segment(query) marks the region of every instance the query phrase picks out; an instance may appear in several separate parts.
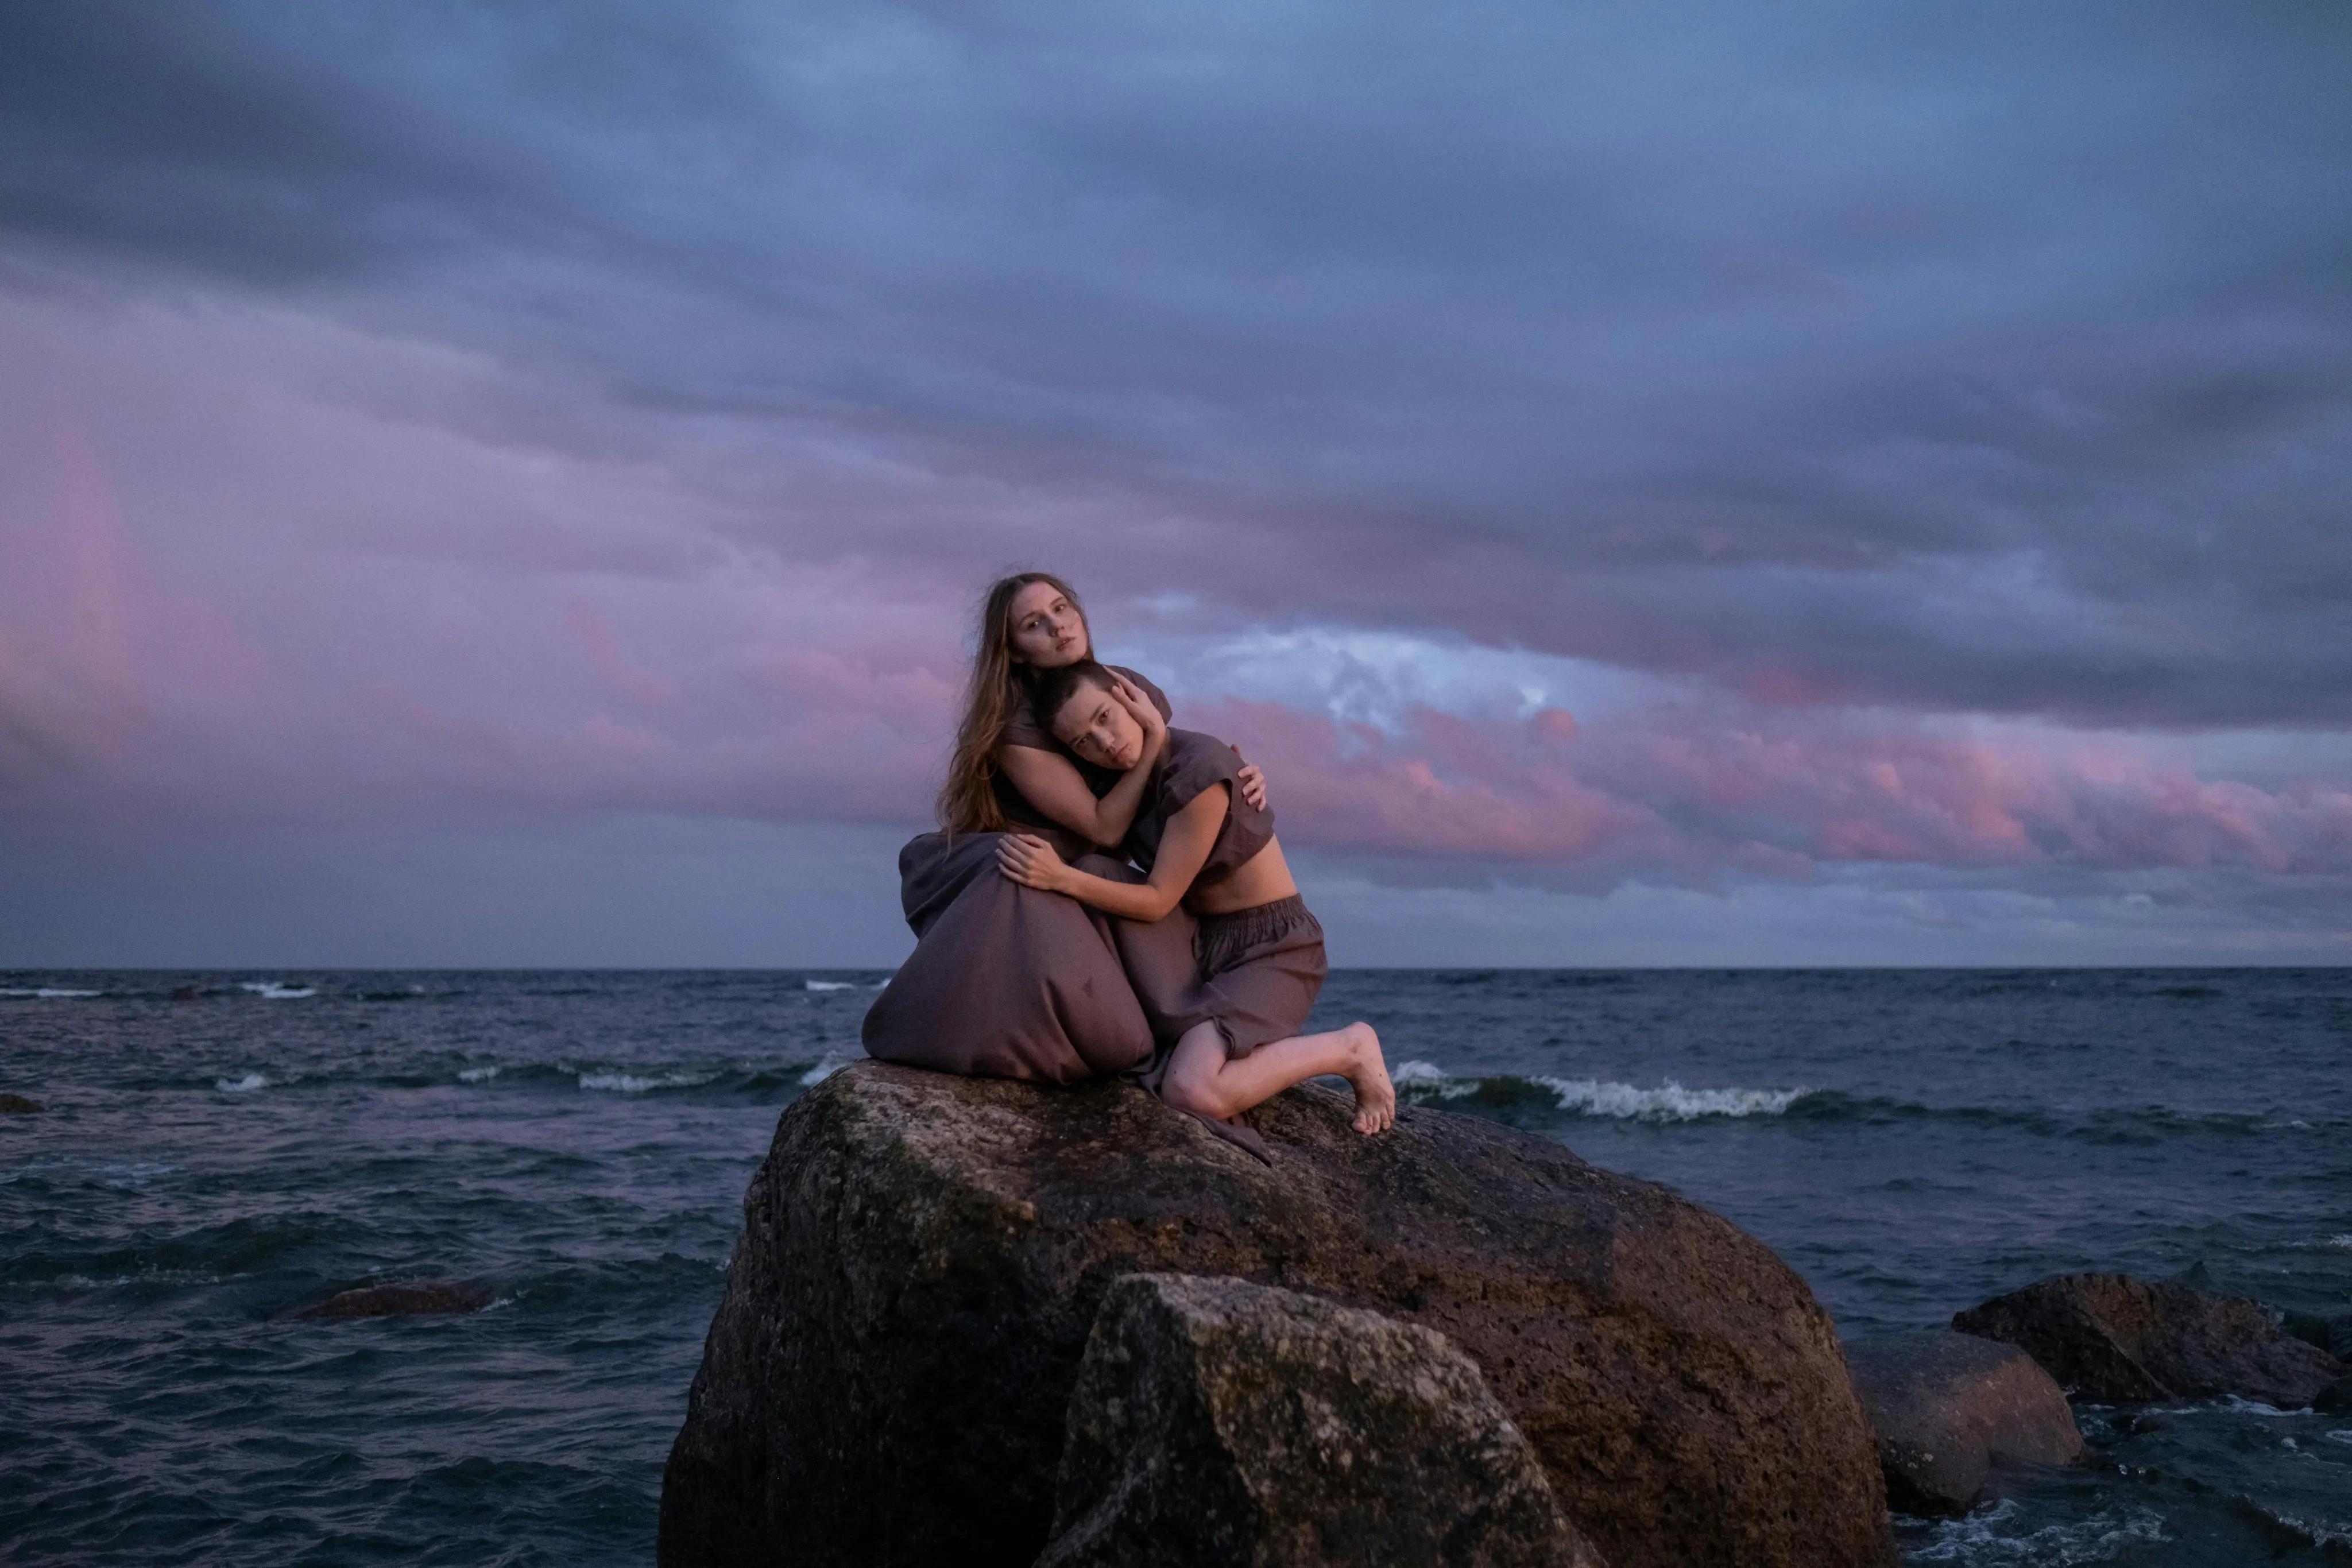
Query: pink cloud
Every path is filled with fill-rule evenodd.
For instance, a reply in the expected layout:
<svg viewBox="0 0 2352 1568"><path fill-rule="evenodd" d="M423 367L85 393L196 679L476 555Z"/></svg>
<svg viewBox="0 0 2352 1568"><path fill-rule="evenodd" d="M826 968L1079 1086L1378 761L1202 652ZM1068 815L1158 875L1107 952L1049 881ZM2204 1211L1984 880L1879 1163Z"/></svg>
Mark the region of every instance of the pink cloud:
<svg viewBox="0 0 2352 1568"><path fill-rule="evenodd" d="M1427 707L1412 708L1396 734L1275 704L1229 701L1179 714L1180 721L1234 741L1277 781L1276 812L1285 838L1328 848L1487 859L1553 861L1584 857L1658 828L1655 816L1638 803L1613 798L1578 781L1568 756L1578 728L1565 710L1545 708L1523 722L1484 724Z"/></svg>
<svg viewBox="0 0 2352 1568"><path fill-rule="evenodd" d="M296 817L420 800L488 801L559 811L613 807L793 820L921 822L953 732L974 553L1016 536L1061 566L1125 560L1095 601L1110 634L1118 593L1158 573L1176 593L1223 566L1188 528L1120 529L1089 500L1053 500L908 465L858 466L847 436L826 447L805 431L776 458L764 429L723 419L630 415L644 449L556 444L498 438L502 420L540 395L490 362L278 315L136 318L108 334L57 308L0 298L0 348L32 369L0 393L0 799L195 799ZM2352 797L2342 781L2241 778L2191 741L2167 747L2111 733L1836 707L1842 689L1764 662L1740 681L1686 684L1586 715L1405 708L1386 727L1342 722L1310 706L1192 695L1179 720L1233 738L1269 770L1286 841L1342 852L1579 868L1585 881L1805 877L1824 864L1885 862L1963 868L2232 869L2290 876L2352 868ZM766 541L744 543L742 520L783 496ZM1278 596L1288 555L1234 592ZM408 417L411 408L468 410L466 421Z"/></svg>
<svg viewBox="0 0 2352 1568"><path fill-rule="evenodd" d="M609 694L633 706L647 709L664 709L677 703L679 694L677 682L637 662L629 653L612 614L600 604L576 594L565 597L559 612L559 626L563 636Z"/></svg>

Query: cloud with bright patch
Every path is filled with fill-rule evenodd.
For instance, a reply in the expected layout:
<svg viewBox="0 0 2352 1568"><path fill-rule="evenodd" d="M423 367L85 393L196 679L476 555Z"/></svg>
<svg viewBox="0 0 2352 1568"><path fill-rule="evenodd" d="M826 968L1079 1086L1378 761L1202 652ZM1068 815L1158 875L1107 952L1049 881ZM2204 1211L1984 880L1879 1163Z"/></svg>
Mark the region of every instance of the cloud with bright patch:
<svg viewBox="0 0 2352 1568"><path fill-rule="evenodd" d="M2345 957L2352 928L2352 293L2346 16L2326 7L1666 8L1025 5L315 7L216 1L15 8L0 34L0 962L279 960L308 941L325 961L887 962L901 949L888 844L924 819L953 725L972 598L1006 566L1048 564L1087 591L1100 642L1269 768L1282 832L1345 961L2083 961Z"/></svg>

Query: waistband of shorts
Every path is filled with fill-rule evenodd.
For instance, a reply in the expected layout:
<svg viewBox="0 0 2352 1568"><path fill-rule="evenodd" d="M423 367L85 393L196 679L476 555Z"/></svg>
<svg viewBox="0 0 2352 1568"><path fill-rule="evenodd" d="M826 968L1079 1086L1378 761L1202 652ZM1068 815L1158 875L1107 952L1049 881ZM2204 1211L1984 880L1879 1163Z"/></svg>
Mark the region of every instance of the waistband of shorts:
<svg viewBox="0 0 2352 1568"><path fill-rule="evenodd" d="M1201 942L1224 946L1252 946L1281 936L1305 924L1319 926L1299 895L1295 894L1263 904L1222 914L1205 914L1195 916Z"/></svg>

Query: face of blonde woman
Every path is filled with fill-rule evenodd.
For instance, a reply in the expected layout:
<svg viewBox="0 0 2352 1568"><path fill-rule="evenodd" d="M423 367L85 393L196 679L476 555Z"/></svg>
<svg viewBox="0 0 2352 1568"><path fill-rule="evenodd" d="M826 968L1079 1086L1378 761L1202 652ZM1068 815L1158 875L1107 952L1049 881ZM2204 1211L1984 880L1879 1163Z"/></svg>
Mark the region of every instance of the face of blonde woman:
<svg viewBox="0 0 2352 1568"><path fill-rule="evenodd" d="M1052 733L1083 760L1098 768L1124 772L1135 766L1140 757L1144 740L1141 724L1107 691L1087 684L1078 686L1054 718Z"/></svg>
<svg viewBox="0 0 2352 1568"><path fill-rule="evenodd" d="M1090 655L1090 641L1084 619L1074 603L1050 582L1025 583L1014 595L1009 609L1008 645L1013 660L1042 669L1066 665Z"/></svg>

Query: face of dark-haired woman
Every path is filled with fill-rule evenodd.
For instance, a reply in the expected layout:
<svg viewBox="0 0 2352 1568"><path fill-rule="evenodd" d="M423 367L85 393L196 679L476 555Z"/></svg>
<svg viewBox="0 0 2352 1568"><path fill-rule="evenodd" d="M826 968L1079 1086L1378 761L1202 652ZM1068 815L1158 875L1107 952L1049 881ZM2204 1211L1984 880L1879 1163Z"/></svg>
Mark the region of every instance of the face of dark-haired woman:
<svg viewBox="0 0 2352 1568"><path fill-rule="evenodd" d="M1013 660L1042 669L1059 667L1091 655L1090 640L1083 615L1068 598L1050 582L1040 581L1025 584L1014 594L1009 608L1008 646Z"/></svg>
<svg viewBox="0 0 2352 1568"><path fill-rule="evenodd" d="M1108 690L1088 682L1078 685L1052 720L1052 734L1082 760L1098 768L1123 772L1134 767L1141 756L1144 741L1142 726Z"/></svg>

